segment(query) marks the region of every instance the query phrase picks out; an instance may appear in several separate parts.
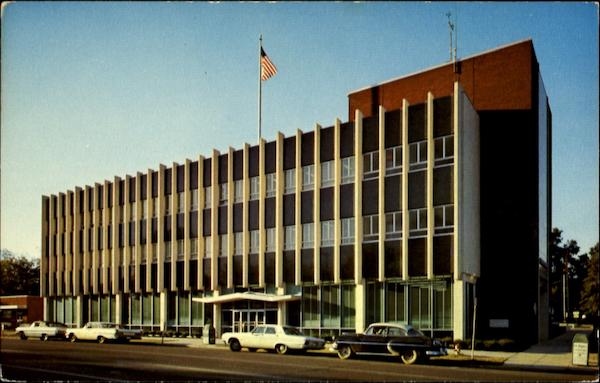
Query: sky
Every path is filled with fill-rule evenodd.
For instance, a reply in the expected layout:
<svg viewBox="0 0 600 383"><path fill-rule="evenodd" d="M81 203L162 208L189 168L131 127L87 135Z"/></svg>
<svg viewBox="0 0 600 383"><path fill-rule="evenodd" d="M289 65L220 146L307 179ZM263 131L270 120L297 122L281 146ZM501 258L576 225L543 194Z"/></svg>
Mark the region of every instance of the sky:
<svg viewBox="0 0 600 383"><path fill-rule="evenodd" d="M553 114L552 172L552 225L563 230L563 238L576 240L584 253L598 241L599 149L598 4L569 2L542 3L407 2L225 3L185 2L20 2L3 4L1 46L0 247L30 257L40 257L41 197L146 170L210 154L213 148L225 152L230 145L237 149L257 141L258 39L262 33L264 48L279 72L263 84L263 139L274 140L277 130L292 136L297 129L312 130L316 123L330 127L336 118L348 120L347 94L352 91L443 63L449 60L449 34L446 12L454 14L458 32L458 57L465 57L531 37Z"/></svg>

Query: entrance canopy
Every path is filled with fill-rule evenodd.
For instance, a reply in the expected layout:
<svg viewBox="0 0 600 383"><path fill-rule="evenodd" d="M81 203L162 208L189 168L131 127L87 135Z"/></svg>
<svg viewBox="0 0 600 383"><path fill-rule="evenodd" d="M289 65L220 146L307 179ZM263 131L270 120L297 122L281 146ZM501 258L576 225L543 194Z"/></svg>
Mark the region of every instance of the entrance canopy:
<svg viewBox="0 0 600 383"><path fill-rule="evenodd" d="M300 295L282 295L270 294L254 292L246 291L248 292L237 293L215 296L199 298L192 298L192 301L204 303L224 303L242 300L250 300L266 302L279 302L300 300L301 299Z"/></svg>

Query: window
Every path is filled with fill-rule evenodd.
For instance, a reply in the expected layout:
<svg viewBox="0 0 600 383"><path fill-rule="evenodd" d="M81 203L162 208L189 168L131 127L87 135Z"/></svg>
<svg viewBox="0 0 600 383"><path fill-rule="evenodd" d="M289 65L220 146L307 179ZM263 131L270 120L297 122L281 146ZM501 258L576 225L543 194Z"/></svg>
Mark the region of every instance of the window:
<svg viewBox="0 0 600 383"><path fill-rule="evenodd" d="M402 172L402 149L401 145L396 147L386 149L386 174L398 174Z"/></svg>
<svg viewBox="0 0 600 383"><path fill-rule="evenodd" d="M435 139L434 143L435 147L435 160L442 159L452 158L454 153L453 134L448 136L440 137Z"/></svg>
<svg viewBox="0 0 600 383"><path fill-rule="evenodd" d="M146 219L147 215L148 205L148 199L144 200L143 200L141 205L142 209L141 215L141 219ZM111 223L111 215L109 211L109 223Z"/></svg>
<svg viewBox="0 0 600 383"><path fill-rule="evenodd" d="M314 246L314 224L312 223L305 223L307 224L302 224L302 248L304 249L313 248Z"/></svg>
<svg viewBox="0 0 600 383"><path fill-rule="evenodd" d="M185 210L185 194L182 192L181 192L177 194L178 204L178 213L183 213Z"/></svg>
<svg viewBox="0 0 600 383"><path fill-rule="evenodd" d="M335 231L334 227L334 223L333 219L328 221L321 221L321 247L330 247L334 245Z"/></svg>
<svg viewBox="0 0 600 383"><path fill-rule="evenodd" d="M227 204L228 196L228 185L227 183L223 183L219 185L219 204L220 206L225 205Z"/></svg>
<svg viewBox="0 0 600 383"><path fill-rule="evenodd" d="M171 195L166 195L165 198L165 215L170 215L171 213ZM134 216L135 215L131 216L134 217Z"/></svg>
<svg viewBox="0 0 600 383"><path fill-rule="evenodd" d="M177 256L178 260L183 259L184 257L184 240L178 240L177 243Z"/></svg>
<svg viewBox="0 0 600 383"><path fill-rule="evenodd" d="M409 144L409 152L410 156L409 157L410 161L411 169L417 169L425 167L427 162L427 141L420 141L422 142L417 142Z"/></svg>
<svg viewBox="0 0 600 383"><path fill-rule="evenodd" d="M193 238L195 239L190 239L190 249L191 259L197 259L197 239Z"/></svg>
<svg viewBox="0 0 600 383"><path fill-rule="evenodd" d="M273 252L275 251L276 241L276 229L274 228L267 228L266 231L266 252Z"/></svg>
<svg viewBox="0 0 600 383"><path fill-rule="evenodd" d="M225 234L218 236L219 244L219 255L220 257L224 257L227 256L228 244L228 240L227 242L228 236Z"/></svg>
<svg viewBox="0 0 600 383"><path fill-rule="evenodd" d="M289 169L285 171L284 175L285 179L285 188L284 193L287 194L295 193L296 181L296 169Z"/></svg>
<svg viewBox="0 0 600 383"><path fill-rule="evenodd" d="M242 255L243 251L243 233L239 232L235 232L237 233L234 233L234 250L233 254L236 255Z"/></svg>
<svg viewBox="0 0 600 383"><path fill-rule="evenodd" d="M238 180L234 181L234 203L238 203L243 202L243 180Z"/></svg>
<svg viewBox="0 0 600 383"><path fill-rule="evenodd" d="M321 187L326 187L333 186L334 182L335 170L334 161L329 161L321 163Z"/></svg>
<svg viewBox="0 0 600 383"><path fill-rule="evenodd" d="M211 186L208 186L204 188L204 208L211 208L212 193Z"/></svg>
<svg viewBox="0 0 600 383"><path fill-rule="evenodd" d="M131 220L135 220L136 218L136 204L135 202L130 205L130 218ZM99 216L100 220L101 221L102 217L101 213ZM101 225L102 222L100 222Z"/></svg>
<svg viewBox="0 0 600 383"><path fill-rule="evenodd" d="M276 193L276 173L268 173L270 174L266 174L266 197L274 197Z"/></svg>
<svg viewBox="0 0 600 383"><path fill-rule="evenodd" d="M291 225L292 226L285 226L284 231L284 250L294 250L295 248L295 226Z"/></svg>
<svg viewBox="0 0 600 383"><path fill-rule="evenodd" d="M197 211L198 209L198 194L197 190L192 190L191 193L191 211Z"/></svg>
<svg viewBox="0 0 600 383"><path fill-rule="evenodd" d="M152 216L153 218L157 216L157 202L156 198L152 198L154 199L151 199L152 209ZM119 206L120 222L122 222L122 209L121 211L122 206Z"/></svg>
<svg viewBox="0 0 600 383"><path fill-rule="evenodd" d="M341 242L343 244L353 244L354 242L354 217L350 217L352 218L346 218L341 220L342 229Z"/></svg>
<svg viewBox="0 0 600 383"><path fill-rule="evenodd" d="M353 182L355 174L355 163L353 155L352 157L347 157L342 159L342 168L341 183L344 184Z"/></svg>
<svg viewBox="0 0 600 383"><path fill-rule="evenodd" d="M249 199L252 200L257 200L259 197L259 177L257 176L255 177L251 177L250 180L250 195Z"/></svg>
<svg viewBox="0 0 600 383"><path fill-rule="evenodd" d="M302 166L303 177L302 190L304 191L308 190L312 190L314 186L314 165L308 165L303 167Z"/></svg>
<svg viewBox="0 0 600 383"><path fill-rule="evenodd" d="M402 212L392 212L386 214L386 236L391 239L394 238L401 238L402 230Z"/></svg>
<svg viewBox="0 0 600 383"><path fill-rule="evenodd" d="M376 241L378 240L378 235L379 231L378 226L378 215L371 215L363 217L363 234L365 242Z"/></svg>
<svg viewBox="0 0 600 383"><path fill-rule="evenodd" d="M211 257L212 249L211 237L204 237L204 245L205 243L204 250L204 258L209 258Z"/></svg>
<svg viewBox="0 0 600 383"><path fill-rule="evenodd" d="M453 205L444 205L442 206L437 206L434 208L435 224L435 228L453 227L453 222L454 214Z"/></svg>
<svg viewBox="0 0 600 383"><path fill-rule="evenodd" d="M166 261L170 261L171 259L171 248L170 243L165 243L164 250L164 260Z"/></svg>
<svg viewBox="0 0 600 383"><path fill-rule="evenodd" d="M363 156L363 167L364 179L367 179L377 177L378 173L379 167L378 151L372 151L374 152L365 153Z"/></svg>
<svg viewBox="0 0 600 383"><path fill-rule="evenodd" d="M250 232L250 253L258 253L259 251L259 231L257 230L253 230L251 231Z"/></svg>
<svg viewBox="0 0 600 383"><path fill-rule="evenodd" d="M411 232L423 230L427 230L427 211L426 207L421 209L415 209L409 211L409 227Z"/></svg>

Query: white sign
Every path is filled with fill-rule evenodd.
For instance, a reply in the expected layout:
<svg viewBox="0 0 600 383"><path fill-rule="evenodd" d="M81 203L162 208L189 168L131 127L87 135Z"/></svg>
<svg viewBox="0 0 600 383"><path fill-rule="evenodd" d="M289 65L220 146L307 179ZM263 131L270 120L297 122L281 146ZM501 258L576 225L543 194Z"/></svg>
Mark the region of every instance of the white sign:
<svg viewBox="0 0 600 383"><path fill-rule="evenodd" d="M572 364L575 365L588 366L588 343L573 343L572 360Z"/></svg>
<svg viewBox="0 0 600 383"><path fill-rule="evenodd" d="M489 322L489 327L492 328L509 328L509 320L507 319L490 319Z"/></svg>

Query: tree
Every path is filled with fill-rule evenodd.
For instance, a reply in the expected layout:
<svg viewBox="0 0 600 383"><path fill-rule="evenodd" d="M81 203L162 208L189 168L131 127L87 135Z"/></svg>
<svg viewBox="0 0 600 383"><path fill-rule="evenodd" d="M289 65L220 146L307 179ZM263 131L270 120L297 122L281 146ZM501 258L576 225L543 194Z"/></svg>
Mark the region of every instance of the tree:
<svg viewBox="0 0 600 383"><path fill-rule="evenodd" d="M39 275L40 271L39 266L39 260L31 260L23 256L17 256L12 252L3 248L0 253L0 272L1 276L0 285L0 295L39 295L40 289L39 282L40 284Z"/></svg>
<svg viewBox="0 0 600 383"><path fill-rule="evenodd" d="M595 243L597 244L591 248L589 252L589 258L587 264L587 274L584 279L581 293L580 308L585 314L592 317L600 315L599 298L599 251L599 243Z"/></svg>
<svg viewBox="0 0 600 383"><path fill-rule="evenodd" d="M569 312L577 306L579 302L579 293L581 290L581 282L585 274L585 267L581 267L586 263L586 254L583 258L578 256L580 249L576 241L572 240L563 241L563 231L557 228L553 228L550 238L550 303L553 314L553 320L566 320Z"/></svg>

